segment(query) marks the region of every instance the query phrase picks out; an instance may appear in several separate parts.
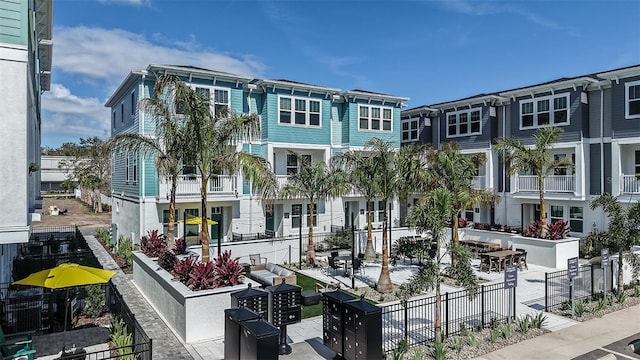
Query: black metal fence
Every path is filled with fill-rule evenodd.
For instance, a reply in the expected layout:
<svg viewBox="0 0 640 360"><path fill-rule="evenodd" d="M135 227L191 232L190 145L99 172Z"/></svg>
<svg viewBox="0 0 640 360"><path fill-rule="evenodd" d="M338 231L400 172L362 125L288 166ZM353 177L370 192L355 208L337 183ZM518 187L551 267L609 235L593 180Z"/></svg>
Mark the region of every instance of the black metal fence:
<svg viewBox="0 0 640 360"><path fill-rule="evenodd" d="M152 357L152 339L149 338L136 319L135 316L128 306L115 286L110 282L106 292L106 304L113 316L121 318L127 325L128 333L132 334L133 340L132 350L138 360L150 360Z"/></svg>
<svg viewBox="0 0 640 360"><path fill-rule="evenodd" d="M573 296L574 300L582 300L603 292L605 285L604 269L601 268L599 264L589 264L578 267L578 276L574 279L571 287L568 276L568 270L562 270L545 274L545 311L551 311L562 306L571 299L571 291L573 291ZM606 286L608 292L613 289L613 270L614 262L610 260L610 266L607 267Z"/></svg>
<svg viewBox="0 0 640 360"><path fill-rule="evenodd" d="M462 328L471 329L484 328L498 321L506 321L509 315L509 307L511 307L511 317L515 316L515 291L509 304L508 289L505 289L503 283L489 285L481 285L476 295L470 298L468 290L444 293L441 297L441 331L444 336L452 336L460 333ZM385 352L390 352L397 348L401 341L406 340L408 346L412 347L435 340L435 330L436 296L430 296L408 300L406 304L398 303L382 307L382 314L383 348Z"/></svg>

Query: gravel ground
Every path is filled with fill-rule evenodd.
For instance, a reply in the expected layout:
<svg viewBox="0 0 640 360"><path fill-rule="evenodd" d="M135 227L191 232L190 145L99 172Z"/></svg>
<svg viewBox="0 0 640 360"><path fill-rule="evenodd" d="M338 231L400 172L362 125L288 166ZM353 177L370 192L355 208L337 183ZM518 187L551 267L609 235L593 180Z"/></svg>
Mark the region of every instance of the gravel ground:
<svg viewBox="0 0 640 360"><path fill-rule="evenodd" d="M74 225L83 226L89 225L102 226L110 226L111 222L111 212L94 213L91 208L83 203L78 199L67 199L43 198L43 208L36 211L41 214L41 221L32 223L36 226ZM49 215L49 206L56 206L62 210L66 209L68 211L63 215Z"/></svg>

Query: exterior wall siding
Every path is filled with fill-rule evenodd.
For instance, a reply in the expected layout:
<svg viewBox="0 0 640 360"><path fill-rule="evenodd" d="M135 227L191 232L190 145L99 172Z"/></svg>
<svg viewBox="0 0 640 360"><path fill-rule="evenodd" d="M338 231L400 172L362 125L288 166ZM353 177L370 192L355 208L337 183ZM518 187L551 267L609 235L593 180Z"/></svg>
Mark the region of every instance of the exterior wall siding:
<svg viewBox="0 0 640 360"><path fill-rule="evenodd" d="M636 76L623 79L619 83L613 82L611 87L612 95L611 112L612 137L617 139L621 138L640 137L640 119L626 119L625 116L626 96L625 92L626 90L625 85L629 82L640 80L640 76Z"/></svg>
<svg viewBox="0 0 640 360"><path fill-rule="evenodd" d="M602 162L601 161L601 157L600 144L589 144L590 157L591 161L590 160L589 169L590 184L589 195L597 195L601 193L602 178L601 169Z"/></svg>
<svg viewBox="0 0 640 360"><path fill-rule="evenodd" d="M6 43L26 46L28 43L28 1L22 0L0 0L0 19L3 19L0 23L0 43Z"/></svg>
<svg viewBox="0 0 640 360"><path fill-rule="evenodd" d="M605 188L605 192L612 194L614 194L612 187L612 171L611 166L605 166L604 169ZM604 143L604 164L612 164L612 155L611 142L607 143ZM617 188L616 191L617 194Z"/></svg>
<svg viewBox="0 0 640 360"><path fill-rule="evenodd" d="M293 143L297 142L311 144L326 145L330 144L331 130L330 118L331 112L331 102L318 96L309 96L297 92L292 95L290 92L282 92L276 88L276 93L270 92L266 94L267 100L266 104L267 110L268 128L268 141L272 142ZM278 102L278 94L300 97L317 100L321 100L321 108L320 127L299 126L291 125L279 125Z"/></svg>
<svg viewBox="0 0 640 360"><path fill-rule="evenodd" d="M350 146L364 146L367 141L375 137L392 143L394 147L400 147L400 131L401 127L400 120L400 112L398 108L387 105L383 105L379 102L373 101L371 103L358 101L359 102L348 102L348 123L349 133L348 142ZM365 131L359 129L359 121L358 112L359 104L366 105L381 106L392 107L392 131Z"/></svg>
<svg viewBox="0 0 640 360"><path fill-rule="evenodd" d="M477 135L469 135L463 136L447 137L448 128L447 124L447 114L450 112L468 110L469 108L448 109L438 115L438 120L441 123L439 135L442 140L442 143L449 142L456 142L461 149L483 149L489 147L491 139L493 138L495 129L492 132L492 123L495 123L496 119L490 116L489 106L481 105L472 105L471 108L481 108L481 134Z"/></svg>

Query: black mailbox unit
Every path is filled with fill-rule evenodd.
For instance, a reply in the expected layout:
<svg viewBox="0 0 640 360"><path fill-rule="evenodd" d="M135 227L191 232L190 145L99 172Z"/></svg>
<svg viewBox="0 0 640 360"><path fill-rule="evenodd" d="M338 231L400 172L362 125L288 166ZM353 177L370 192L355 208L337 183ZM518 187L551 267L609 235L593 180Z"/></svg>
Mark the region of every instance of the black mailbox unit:
<svg viewBox="0 0 640 360"><path fill-rule="evenodd" d="M291 353L291 348L287 343L287 332L286 325L297 323L301 321L301 295L302 289L300 286L288 284L283 279L283 283L265 288L269 293L269 310L270 308L269 319L270 323L275 326L280 328L280 354L282 355Z"/></svg>
<svg viewBox="0 0 640 360"><path fill-rule="evenodd" d="M345 351L344 356L347 360L363 359L376 360L382 360L383 356L382 343L382 311L379 307L367 302L362 298L358 300L349 301L344 303L344 347Z"/></svg>
<svg viewBox="0 0 640 360"><path fill-rule="evenodd" d="M356 299L351 295L339 290L328 292L323 292L323 344L342 356L344 356L344 349L343 344L344 330L344 303Z"/></svg>
<svg viewBox="0 0 640 360"><path fill-rule="evenodd" d="M249 320L241 323L240 352L242 356L242 360L277 360L279 356L279 329L263 320Z"/></svg>
<svg viewBox="0 0 640 360"><path fill-rule="evenodd" d="M240 352L241 324L244 321L260 319L260 315L250 310L243 308L231 308L229 309L225 309L225 326L224 349L224 359L229 360L238 360L242 359Z"/></svg>
<svg viewBox="0 0 640 360"><path fill-rule="evenodd" d="M236 291L231 293L231 307L242 307L250 310L260 315L263 319L267 319L269 308L268 309L269 294L265 291L258 289L251 288L251 283L249 283L247 288L242 290Z"/></svg>

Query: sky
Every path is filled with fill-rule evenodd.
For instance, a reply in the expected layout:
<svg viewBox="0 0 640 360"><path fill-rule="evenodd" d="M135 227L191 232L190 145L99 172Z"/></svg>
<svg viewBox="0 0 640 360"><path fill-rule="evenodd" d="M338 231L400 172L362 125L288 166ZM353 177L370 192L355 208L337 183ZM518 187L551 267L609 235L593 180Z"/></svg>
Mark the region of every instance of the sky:
<svg viewBox="0 0 640 360"><path fill-rule="evenodd" d="M268 79L286 79L345 90L360 89L411 98L405 103L409 108L536 84L560 78L584 75L640 63L640 1L636 0L519 0L394 0L270 0L54 0L52 89L43 95L42 146L57 148L65 142L79 143L79 139L95 136L105 139L110 136L110 111L103 105L130 72L144 69L150 64L188 65Z"/></svg>

